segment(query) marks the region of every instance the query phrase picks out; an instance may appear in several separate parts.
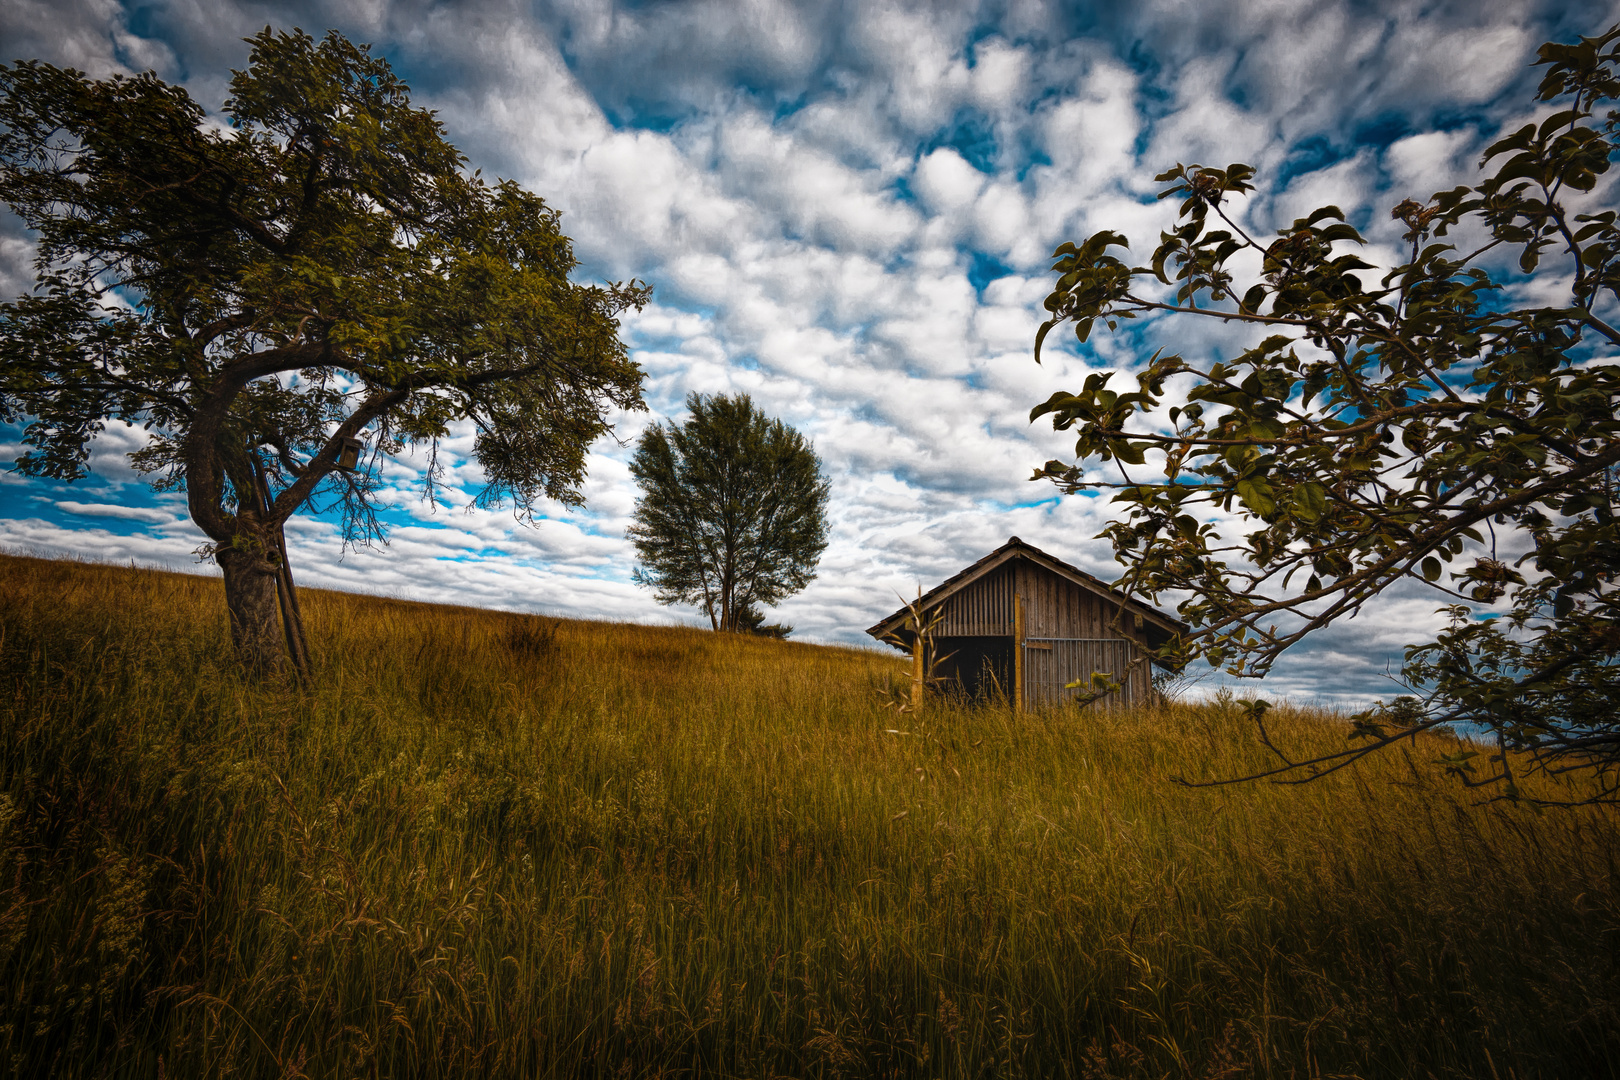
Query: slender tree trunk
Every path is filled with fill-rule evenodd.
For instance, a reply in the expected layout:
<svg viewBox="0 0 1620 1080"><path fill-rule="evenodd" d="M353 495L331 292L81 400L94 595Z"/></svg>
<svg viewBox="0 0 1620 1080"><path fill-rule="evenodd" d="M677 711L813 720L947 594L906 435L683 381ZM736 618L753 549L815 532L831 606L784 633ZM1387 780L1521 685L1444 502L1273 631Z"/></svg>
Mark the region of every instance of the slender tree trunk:
<svg viewBox="0 0 1620 1080"><path fill-rule="evenodd" d="M217 553L216 560L222 569L233 645L239 660L252 672L263 675L279 674L282 670L286 655L279 620L276 567L262 553L228 548Z"/></svg>
<svg viewBox="0 0 1620 1080"><path fill-rule="evenodd" d="M728 632L735 630L737 623L735 605L735 564L734 551L728 539L724 562L722 585L722 612L721 629Z"/></svg>
<svg viewBox="0 0 1620 1080"><path fill-rule="evenodd" d="M300 679L307 679L309 675L306 644L290 570L287 564L284 538L278 529L278 553L280 557L279 570L275 580L287 653L295 672Z"/></svg>

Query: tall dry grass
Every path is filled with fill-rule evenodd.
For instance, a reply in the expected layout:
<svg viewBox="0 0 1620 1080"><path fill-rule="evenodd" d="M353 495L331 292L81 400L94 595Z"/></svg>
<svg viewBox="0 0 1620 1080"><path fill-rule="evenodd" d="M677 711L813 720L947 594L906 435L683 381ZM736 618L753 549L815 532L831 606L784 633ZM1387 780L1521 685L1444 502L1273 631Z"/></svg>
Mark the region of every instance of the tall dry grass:
<svg viewBox="0 0 1620 1080"><path fill-rule="evenodd" d="M673 629L548 620L309 591L304 599L317 679L309 690L244 682L229 660L220 585L208 578L0 557L0 1072L17 1076L588 1076L1564 1077L1614 1075L1620 1057L1620 833L1613 813L1477 805L1430 762L1446 747L1435 739L1306 787L1179 788L1167 776L1228 774L1264 760L1241 718L1218 708L1015 717L1000 709L942 708L919 721L883 710L874 689L897 663L883 655ZM1273 726L1297 747L1343 745L1342 725L1286 709Z"/></svg>

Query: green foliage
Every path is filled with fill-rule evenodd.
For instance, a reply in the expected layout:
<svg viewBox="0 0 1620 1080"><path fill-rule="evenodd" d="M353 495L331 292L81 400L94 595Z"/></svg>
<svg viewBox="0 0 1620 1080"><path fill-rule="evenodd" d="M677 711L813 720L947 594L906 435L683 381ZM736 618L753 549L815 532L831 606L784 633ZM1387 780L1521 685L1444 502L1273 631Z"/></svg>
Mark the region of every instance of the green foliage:
<svg viewBox="0 0 1620 1080"><path fill-rule="evenodd" d="M220 645L219 583L206 578L0 557L0 1047L0 1077L587 1077L622 1076L1019 1077L1597 1077L1620 1071L1618 824L1606 807L1540 815L1513 803L1478 806L1428 761L1484 748L1433 734L1301 791L1255 785L1196 791L1163 782L1250 769L1263 762L1237 703L1156 711L1049 711L1037 719L940 701L900 723L871 690L900 665L893 656L681 629L561 621L306 590L314 679L303 689L244 679ZM1344 737L1342 721L1279 706L1264 721L1280 737L1322 748ZM1529 795L1571 798L1587 778L1526 777Z"/></svg>
<svg viewBox="0 0 1620 1080"><path fill-rule="evenodd" d="M683 425L656 425L643 434L629 468L642 490L630 535L642 564L635 572L636 582L655 589L660 604L692 604L703 608L715 629L760 632L782 637L792 628L762 627L763 617L755 605L772 605L804 588L814 577L814 568L827 543L825 512L830 489L811 444L793 429L758 412L747 395L703 397L694 393L686 399L690 417Z"/></svg>
<svg viewBox="0 0 1620 1080"><path fill-rule="evenodd" d="M760 636L781 639L785 639L791 635L793 628L790 624L775 623L765 624L765 613L756 606L752 606L739 613L737 624L739 631Z"/></svg>
<svg viewBox="0 0 1620 1080"><path fill-rule="evenodd" d="M249 68L234 75L222 130L185 91L149 74L98 81L36 61L0 69L0 197L39 235L35 291L0 308L0 417L29 421L19 473L71 480L85 475L89 441L109 420L142 425L153 437L134 462L187 494L191 516L220 551L246 537L257 545L320 489L342 501L349 539L380 535L373 510L374 475L334 471L342 439L367 436L374 451L391 455L417 444L432 453L453 422L471 420L477 429L474 454L489 481L480 502L511 500L527 515L540 497L578 504L589 442L608 431L610 409L641 409L641 373L617 338L617 314L643 304L649 292L637 283L588 288L568 281L576 262L555 210L516 185L469 175L432 113L410 106L408 89L384 62L333 32L322 41L267 29L253 38ZM273 504L263 515L251 497L258 473L269 479Z"/></svg>
<svg viewBox="0 0 1620 1080"><path fill-rule="evenodd" d="M1030 413L1077 432L1076 463L1053 461L1037 472L1067 491L1113 489L1122 513L1105 531L1125 569L1121 587L1150 599L1176 592L1193 633L1171 647L1179 660L1198 655L1239 675L1263 675L1282 651L1406 578L1444 594L1454 622L1436 641L1408 649L1406 676L1427 694L1421 710L1390 729L1369 713L1365 743L1318 758L1285 758L1273 773L1309 778L1435 726L1462 720L1487 727L1502 743L1492 772L1468 779L1513 797L1519 790L1506 751L1530 750L1530 768L1595 768L1606 780L1590 798L1620 797L1620 528L1616 516L1620 462L1620 334L1599 314L1620 300L1620 232L1614 210L1569 202L1593 191L1619 146L1616 111L1595 119L1620 94L1620 26L1573 46L1545 45L1540 99L1561 105L1549 118L1506 135L1486 149L1482 183L1400 203L1391 214L1405 225L1406 261L1369 287L1359 233L1336 206L1324 206L1267 240L1252 238L1228 211L1231 198L1253 190L1251 167L1179 166L1157 177L1181 203L1177 228L1162 235L1149 267L1130 267L1110 253L1127 242L1112 231L1059 247L1035 357L1050 330L1069 322L1082 342L1095 325L1148 315L1251 326L1258 343L1208 365L1159 352L1142 368L1133 393L1106 389L1110 372L1090 375L1079 393L1059 392ZM1513 307L1502 300L1508 287L1530 297L1568 288L1563 302ZM1087 482L1084 469L1093 459L1118 463L1120 482ZM1235 513L1254 530L1234 538L1210 522L1216 512ZM1507 599L1501 618L1474 619L1468 606ZM1516 249L1521 277L1490 269L1502 254ZM1159 412L1171 382L1186 390L1187 404ZM1529 550L1512 565L1498 557L1498 544ZM1447 236L1479 238L1474 250L1458 251ZM1162 480L1132 478L1134 468L1162 469ZM1260 277L1238 282L1246 259Z"/></svg>

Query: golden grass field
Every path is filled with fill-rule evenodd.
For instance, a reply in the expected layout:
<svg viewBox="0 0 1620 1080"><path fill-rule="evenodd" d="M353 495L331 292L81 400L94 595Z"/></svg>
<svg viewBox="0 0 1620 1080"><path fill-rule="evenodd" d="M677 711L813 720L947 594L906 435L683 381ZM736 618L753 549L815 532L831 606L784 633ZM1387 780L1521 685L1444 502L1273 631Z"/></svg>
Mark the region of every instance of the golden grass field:
<svg viewBox="0 0 1620 1080"><path fill-rule="evenodd" d="M1453 741L1432 738L1305 787L1179 788L1168 777L1229 775L1266 761L1237 710L1208 706L1015 717L1002 707L940 707L920 721L885 709L876 690L898 657L670 628L550 620L307 590L303 596L316 676L311 688L245 681L230 663L221 586L216 579L0 556L0 1073L21 1077L837 1077L1596 1077L1620 1073L1620 824L1614 811L1482 804L1432 763ZM1294 747L1342 747L1346 728L1333 717L1281 708L1273 728Z"/></svg>

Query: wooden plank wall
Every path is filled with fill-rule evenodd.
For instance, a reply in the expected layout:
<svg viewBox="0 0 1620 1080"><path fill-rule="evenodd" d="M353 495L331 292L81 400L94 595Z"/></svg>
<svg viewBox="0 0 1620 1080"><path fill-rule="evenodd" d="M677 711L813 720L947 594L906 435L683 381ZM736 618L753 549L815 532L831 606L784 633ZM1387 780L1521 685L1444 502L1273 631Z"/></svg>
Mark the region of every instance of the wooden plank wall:
<svg viewBox="0 0 1620 1080"><path fill-rule="evenodd" d="M1027 637L1103 638L1132 637L1137 628L1128 615L1122 633L1111 626L1118 604L1040 566L1017 559L961 589L943 603L944 618L934 633L939 637L978 636L1011 636L1014 631L1014 595L1019 594L1024 597Z"/></svg>
<svg viewBox="0 0 1620 1080"><path fill-rule="evenodd" d="M939 637L1011 636L1013 632L1015 574L1013 565L1004 565L955 593L944 604L944 619L934 633Z"/></svg>
<svg viewBox="0 0 1620 1080"><path fill-rule="evenodd" d="M1119 606L1110 599L1031 562L1016 558L953 594L943 605L944 618L934 632L943 649L950 651L946 638L1011 638L1014 633L1014 596L1023 595L1027 638L1131 639L1140 628L1128 614L1121 630L1111 626ZM1151 667L1144 663L1132 669L1129 684L1113 704L1151 701ZM1055 656L1034 658L1035 666L1026 670L1026 681L1032 676L1043 682L1059 677L1058 671L1037 675L1059 659ZM1082 659L1077 645L1059 650L1074 657L1060 664L1066 669ZM1049 699L1053 691L1029 687L1031 704ZM1105 647L1096 656L1101 663L1104 652L1112 660L1118 653ZM1089 660L1092 650L1081 649ZM1063 681L1072 681L1065 669ZM1128 655L1137 655L1134 644Z"/></svg>
<svg viewBox="0 0 1620 1080"><path fill-rule="evenodd" d="M1024 597L1026 616L1026 636L1031 637L1108 638L1124 636L1110 626L1118 608L1117 604L1040 566L1020 560L1015 565L1016 591ZM1126 629L1131 630L1131 623L1126 621Z"/></svg>
<svg viewBox="0 0 1620 1080"><path fill-rule="evenodd" d="M1064 689L1069 683L1089 684L1093 672L1107 672L1118 680L1137 653L1136 646L1127 640L1116 639L1100 641L1081 641L1037 642L1027 651L1025 665L1026 678L1025 701L1030 706L1050 705L1090 691L1088 684L1076 690ZM1142 679L1137 668L1118 690L1100 702L1109 706L1126 706L1146 700L1141 692Z"/></svg>
<svg viewBox="0 0 1620 1080"><path fill-rule="evenodd" d="M1122 651L1104 647L1093 657L1094 648L1077 643L1059 645L1051 659L1070 653L1068 666L1096 661L1096 670L1116 670L1115 660L1134 659L1141 654L1133 639L1142 628L1128 612L1117 627L1113 624L1119 612L1118 602L1087 589L1036 564L1020 560L1015 563L1016 591L1024 597L1027 638L1123 639L1133 642ZM1135 665L1121 691L1097 703L1116 706L1152 701L1152 667L1146 662ZM1090 678L1088 672L1064 672L1064 682ZM1041 660L1032 665L1026 662L1026 672L1033 675L1041 670ZM1040 701L1044 695L1037 691L1026 696L1032 705ZM1033 658L1039 650L1031 650L1028 655Z"/></svg>

